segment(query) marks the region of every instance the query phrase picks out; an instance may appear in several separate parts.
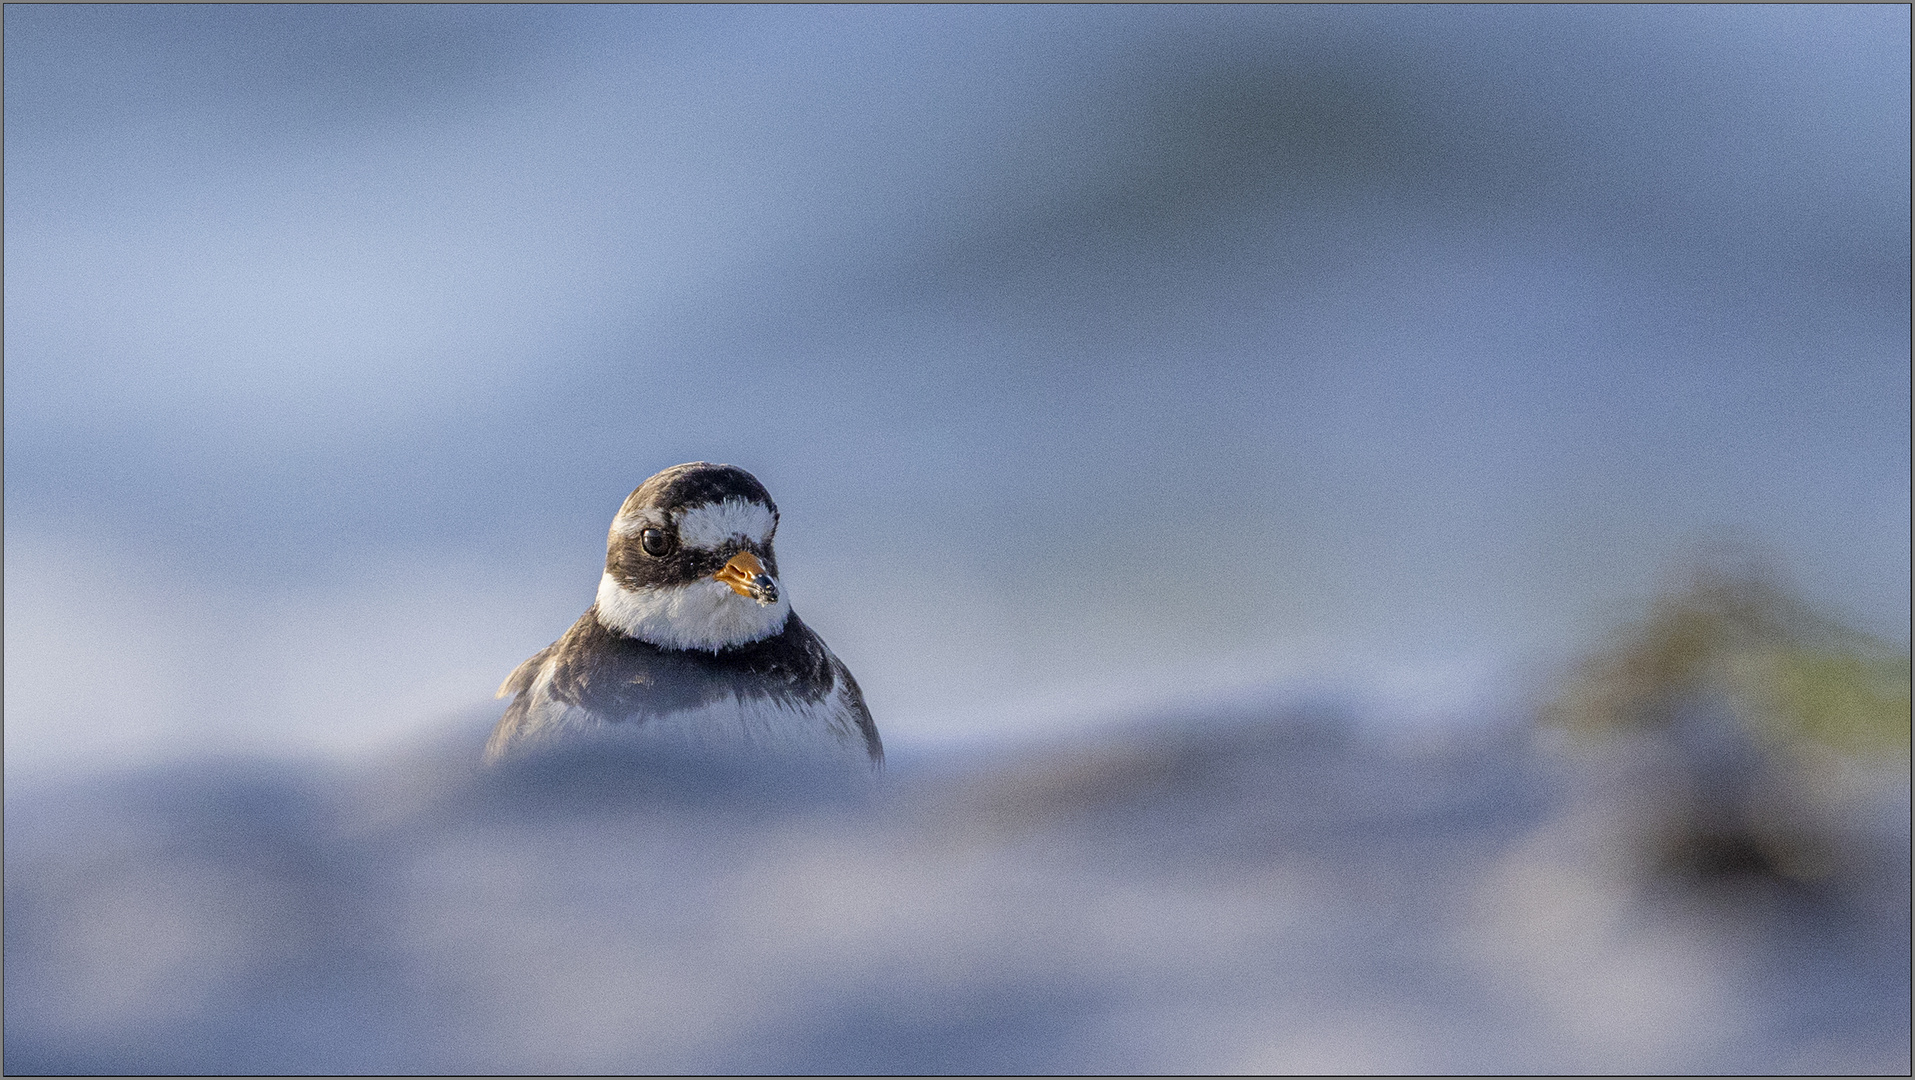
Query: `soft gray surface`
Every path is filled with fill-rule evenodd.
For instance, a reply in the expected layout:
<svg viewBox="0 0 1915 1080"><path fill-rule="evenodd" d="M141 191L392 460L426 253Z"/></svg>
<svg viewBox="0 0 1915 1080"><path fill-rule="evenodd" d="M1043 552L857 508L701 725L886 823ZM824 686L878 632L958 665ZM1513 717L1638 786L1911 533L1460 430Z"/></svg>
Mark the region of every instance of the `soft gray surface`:
<svg viewBox="0 0 1915 1080"><path fill-rule="evenodd" d="M1906 786L1889 794L1886 830L1842 876L1811 887L1750 878L1703 882L1641 876L1605 824L1618 790L1515 732L1394 745L1308 710L1133 732L1102 744L1063 743L1005 758L902 762L874 789L820 785L761 770L639 757L615 745L477 773L478 726L407 761L354 771L209 764L8 794L6 904L7 1072L296 1072L1131 1072L1905 1072L1909 1064Z"/></svg>

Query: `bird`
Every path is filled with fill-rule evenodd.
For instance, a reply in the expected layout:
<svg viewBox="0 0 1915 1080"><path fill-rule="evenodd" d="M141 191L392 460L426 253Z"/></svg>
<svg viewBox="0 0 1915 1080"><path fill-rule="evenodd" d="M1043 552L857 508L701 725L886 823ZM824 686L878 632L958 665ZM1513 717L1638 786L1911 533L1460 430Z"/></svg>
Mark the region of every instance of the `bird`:
<svg viewBox="0 0 1915 1080"><path fill-rule="evenodd" d="M493 764L571 732L626 726L698 750L731 749L883 766L882 740L855 678L819 636L797 616L780 578L773 543L780 512L763 484L741 467L699 461L673 466L647 479L626 498L609 529L606 560L595 601L564 635L520 664L499 687L498 698L513 697L487 743L483 759Z"/></svg>

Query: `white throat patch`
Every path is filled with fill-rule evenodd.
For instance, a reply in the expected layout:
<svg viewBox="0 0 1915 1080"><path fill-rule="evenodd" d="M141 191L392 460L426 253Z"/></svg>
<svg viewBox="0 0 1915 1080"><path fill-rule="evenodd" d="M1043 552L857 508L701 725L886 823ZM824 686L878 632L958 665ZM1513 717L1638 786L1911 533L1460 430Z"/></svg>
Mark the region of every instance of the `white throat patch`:
<svg viewBox="0 0 1915 1080"><path fill-rule="evenodd" d="M735 537L762 546L768 542L777 525L777 519L769 508L760 503L737 497L729 497L717 503L708 504L677 512L677 530L680 542L689 547L714 551Z"/></svg>
<svg viewBox="0 0 1915 1080"><path fill-rule="evenodd" d="M729 586L708 578L683 586L625 588L608 572L603 575L597 594L597 619L605 627L664 648L714 651L767 638L782 630L790 613L790 603L781 584L776 602L767 606L733 591Z"/></svg>

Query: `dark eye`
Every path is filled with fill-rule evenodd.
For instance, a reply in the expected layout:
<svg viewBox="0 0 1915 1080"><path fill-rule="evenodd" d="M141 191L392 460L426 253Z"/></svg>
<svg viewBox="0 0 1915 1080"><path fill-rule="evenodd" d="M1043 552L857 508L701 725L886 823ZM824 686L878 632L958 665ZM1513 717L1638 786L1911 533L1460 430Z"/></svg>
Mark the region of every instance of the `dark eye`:
<svg viewBox="0 0 1915 1080"><path fill-rule="evenodd" d="M656 528L645 528L641 534L641 546L646 553L655 557L661 557L669 553L674 546L672 537L662 529Z"/></svg>

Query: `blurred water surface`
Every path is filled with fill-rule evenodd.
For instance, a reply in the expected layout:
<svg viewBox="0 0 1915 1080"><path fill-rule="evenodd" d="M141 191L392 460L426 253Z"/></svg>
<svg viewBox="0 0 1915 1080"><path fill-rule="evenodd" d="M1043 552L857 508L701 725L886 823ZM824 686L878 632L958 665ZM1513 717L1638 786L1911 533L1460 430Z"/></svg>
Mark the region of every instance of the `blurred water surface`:
<svg viewBox="0 0 1915 1080"><path fill-rule="evenodd" d="M1520 732L1547 682L1641 610L1699 548L1725 540L1768 553L1807 603L1898 657L1904 756L1909 605L1909 14L1903 7L963 8L8 6L5 14L5 677L7 1070L1420 1070L1907 1070L1906 770L1863 759L1774 758L1823 778L1851 860L1822 878L1775 867L1704 888L1647 870L1628 807L1667 776L1666 738L1553 757ZM591 603L611 513L654 470L698 458L750 468L781 503L780 560L796 606L859 676L896 766L879 793L846 795L635 764L636 787L582 758L518 780L473 773L491 688ZM1844 701L1843 659L1802 654L1779 676Z"/></svg>

